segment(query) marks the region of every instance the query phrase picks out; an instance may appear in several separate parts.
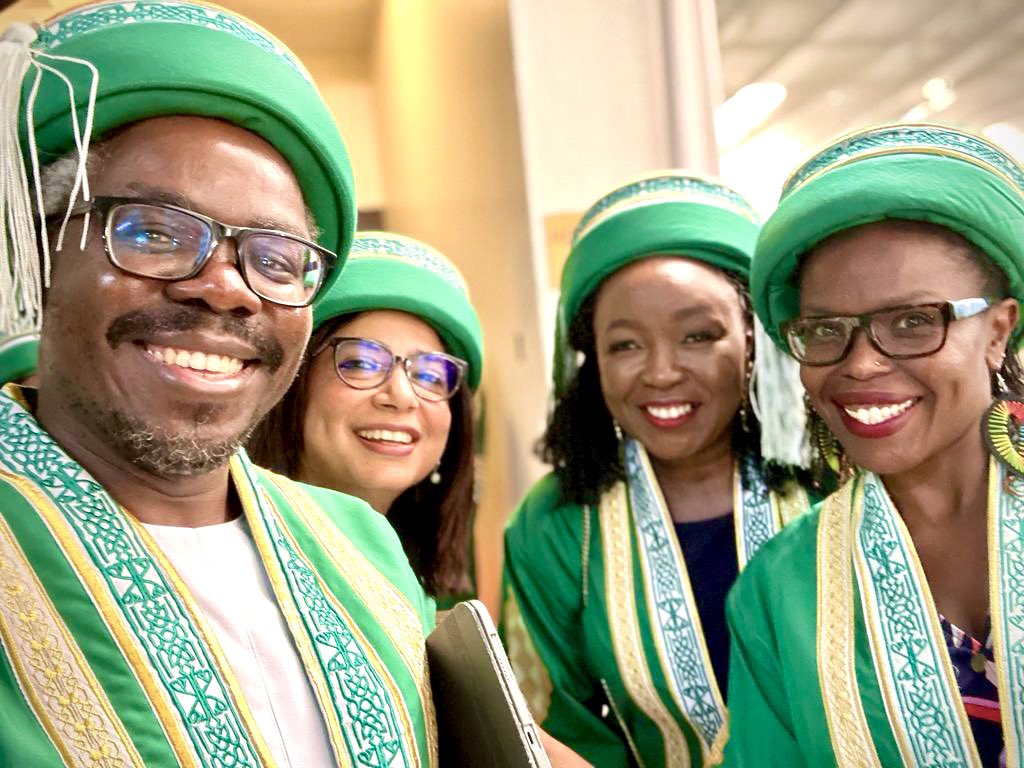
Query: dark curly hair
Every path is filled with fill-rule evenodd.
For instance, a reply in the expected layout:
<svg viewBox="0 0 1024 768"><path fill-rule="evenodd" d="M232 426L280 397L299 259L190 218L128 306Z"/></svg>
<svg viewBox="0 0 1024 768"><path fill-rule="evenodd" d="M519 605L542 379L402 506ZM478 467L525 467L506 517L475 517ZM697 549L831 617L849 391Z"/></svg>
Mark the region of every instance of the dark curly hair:
<svg viewBox="0 0 1024 768"><path fill-rule="evenodd" d="M538 444L538 455L552 467L560 482L563 501L579 504L596 504L603 493L624 477L618 438L601 390L593 320L599 286L585 301L569 328L568 343L582 358L581 364L555 403L544 434ZM752 455L760 459L760 424L750 410L744 424L738 413L731 424L731 439L734 454L738 456ZM761 461L766 483L774 490L780 489L789 481L796 480L804 484L812 484L811 474L801 469L773 462ZM721 271L736 290L750 334L748 345L748 364L752 363L754 351L752 334L753 324L752 305L748 287L737 274Z"/></svg>
<svg viewBox="0 0 1024 768"><path fill-rule="evenodd" d="M463 385L450 401L451 427L440 465L441 482L435 485L426 479L406 490L395 500L387 514L388 520L396 531L412 567L427 593L434 596L462 595L471 590L469 573L472 525L475 510L474 489L474 435L471 391ZM285 396L267 415L253 433L247 447L254 462L290 477L296 477L304 449L303 420L308 400L309 375L312 357L339 329L358 315L349 314L326 324L313 333L296 380Z"/></svg>

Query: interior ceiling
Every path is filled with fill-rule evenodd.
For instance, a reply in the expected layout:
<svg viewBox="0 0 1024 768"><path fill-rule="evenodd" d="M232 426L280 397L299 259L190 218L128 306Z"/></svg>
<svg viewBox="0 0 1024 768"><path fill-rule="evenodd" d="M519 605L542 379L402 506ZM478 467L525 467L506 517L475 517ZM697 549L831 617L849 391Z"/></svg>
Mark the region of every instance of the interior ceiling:
<svg viewBox="0 0 1024 768"><path fill-rule="evenodd" d="M747 83L762 81L781 82L789 95L761 130L780 129L808 146L816 146L840 132L878 122L897 120L923 101L921 86L933 78L943 78L957 95L951 106L926 118L977 129L1002 121L1024 131L1024 4L1017 0L734 0L716 0L726 97Z"/></svg>

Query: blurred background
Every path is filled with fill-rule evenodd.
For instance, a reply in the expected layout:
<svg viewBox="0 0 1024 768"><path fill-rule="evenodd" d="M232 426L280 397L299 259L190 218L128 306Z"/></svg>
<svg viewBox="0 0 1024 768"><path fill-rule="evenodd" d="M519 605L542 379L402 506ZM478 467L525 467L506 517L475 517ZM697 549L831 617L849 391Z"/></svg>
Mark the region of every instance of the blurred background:
<svg viewBox="0 0 1024 768"><path fill-rule="evenodd" d="M626 179L657 168L684 167L721 175L767 217L788 174L819 145L839 133L874 123L901 119L952 123L985 134L1024 159L1024 3L1015 0L617 0L218 0L273 32L303 59L337 118L353 159L362 229L385 228L424 240L448 255L464 273L486 335L486 362L481 396L480 506L476 528L477 581L481 596L494 610L499 596L502 528L519 499L544 468L532 455L548 411L553 322L558 278L575 222L588 205ZM65 0L20 0L0 12L0 29L13 20L38 21L74 4Z"/></svg>

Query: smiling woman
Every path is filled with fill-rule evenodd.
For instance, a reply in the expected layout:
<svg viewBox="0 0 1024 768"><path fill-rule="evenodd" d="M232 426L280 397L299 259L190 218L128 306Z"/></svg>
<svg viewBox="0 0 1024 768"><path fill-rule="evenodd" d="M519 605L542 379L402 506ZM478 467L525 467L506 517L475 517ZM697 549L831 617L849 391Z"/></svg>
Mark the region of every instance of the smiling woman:
<svg viewBox="0 0 1024 768"><path fill-rule="evenodd" d="M670 170L619 187L591 206L579 224L562 278L556 358L556 404L541 446L554 471L527 495L507 530L503 632L513 663L543 727L596 765L700 765L718 755L726 721L724 689L728 673L728 641L724 617L725 595L741 569L767 539L810 505L793 469L762 460L759 424L749 400L756 334L745 280L759 224L747 201L716 181Z"/></svg>
<svg viewBox="0 0 1024 768"><path fill-rule="evenodd" d="M471 592L469 566L471 526L474 508L472 391L479 385L482 363L481 329L461 275L441 253L416 240L384 232L357 233L343 279L318 299L314 307L314 331L295 385L254 434L249 448L254 460L283 474L365 499L395 527L413 567L429 594L446 599Z"/></svg>
<svg viewBox="0 0 1024 768"><path fill-rule="evenodd" d="M1018 530L1024 514L1020 423L1015 416L1024 385L1016 355L1022 327L1019 306L1024 284L1024 172L999 146L943 126L897 125L866 130L842 138L796 171L759 240L752 270L753 300L766 328L801 363L801 376L817 418L818 445L847 481L819 507L770 542L739 580L727 607L733 641L730 738L725 754L728 765L1020 765L1024 743L1024 648L1020 607L1022 560Z"/></svg>

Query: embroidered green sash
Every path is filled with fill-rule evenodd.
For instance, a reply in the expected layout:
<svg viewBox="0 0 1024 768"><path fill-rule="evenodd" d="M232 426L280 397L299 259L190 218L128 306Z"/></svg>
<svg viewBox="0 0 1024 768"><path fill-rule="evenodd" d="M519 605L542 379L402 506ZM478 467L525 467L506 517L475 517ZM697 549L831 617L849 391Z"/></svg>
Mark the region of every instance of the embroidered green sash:
<svg viewBox="0 0 1024 768"><path fill-rule="evenodd" d="M710 661L687 569L667 506L644 448L637 442L627 438L624 448L629 504L621 484L607 493L601 501L601 524L608 594L609 618L617 660L630 696L658 726L666 743L665 754L670 765L690 765L684 737L657 693L643 654L641 632L652 637L670 697L696 735L705 761L717 754L725 735L726 709ZM753 457L743 460L734 473L734 520L739 568L743 568L750 557L792 517L790 510L809 507L805 492L795 489L793 498L783 499L768 489ZM649 625L641 628L635 600L630 539L636 537Z"/></svg>
<svg viewBox="0 0 1024 768"><path fill-rule="evenodd" d="M911 537L878 476L866 472L854 478L823 506L819 532L819 675L823 692L834 691L836 695L823 695L837 757L865 765L879 765L867 727L854 666L855 584L859 595L876 675L892 731L905 765L981 766L938 619L938 615ZM1007 766L1019 766L1024 717L1024 484L993 459L990 463L988 521L989 535L990 599Z"/></svg>
<svg viewBox="0 0 1024 768"><path fill-rule="evenodd" d="M0 392L0 586L11 599L0 600L0 708L27 707L62 764L75 766L166 765L203 766L265 766L274 765L226 659L189 593L146 531L40 428L14 388ZM357 766L420 766L435 762L429 684L423 684L423 669L406 668L405 657L422 657L423 639L416 614L406 599L389 601L403 617L378 635L374 599L341 603L347 583L306 540L313 537L284 495L241 455L232 460L231 473L259 551L321 708L338 764ZM388 580L356 557L349 570L358 570L364 592ZM5 660L10 666L14 687L5 690ZM355 622L347 607L359 608L362 622ZM394 596L379 588L381 599ZM0 732L0 756L6 741ZM405 633L397 639L395 625Z"/></svg>

